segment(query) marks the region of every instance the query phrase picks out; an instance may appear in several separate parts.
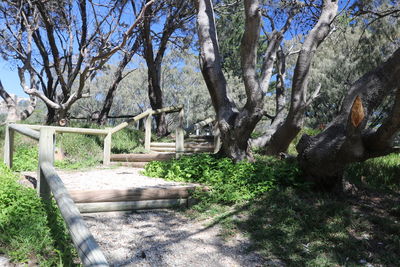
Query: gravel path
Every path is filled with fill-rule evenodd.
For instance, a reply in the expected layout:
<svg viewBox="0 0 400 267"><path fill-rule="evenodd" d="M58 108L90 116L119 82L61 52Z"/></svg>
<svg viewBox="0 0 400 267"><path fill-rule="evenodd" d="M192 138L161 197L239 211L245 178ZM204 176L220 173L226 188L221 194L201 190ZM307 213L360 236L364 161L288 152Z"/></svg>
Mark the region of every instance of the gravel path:
<svg viewBox="0 0 400 267"><path fill-rule="evenodd" d="M112 266L206 266L210 267L219 266L262 266L266 264L262 257L253 252L245 252L250 244L246 238L239 236L231 238L227 241L223 241L219 234L219 226L208 227L206 221L198 221L189 219L178 212L171 210L153 210L149 211L137 211L130 213L120 213L114 212L89 214L83 215L90 230L99 244ZM100 168L83 172L75 171L57 171L69 190L111 189L133 187L167 186L182 185L182 183L169 182L158 178L150 178L139 174L140 169L124 167L116 168ZM35 177L36 173L23 173L26 175Z"/></svg>

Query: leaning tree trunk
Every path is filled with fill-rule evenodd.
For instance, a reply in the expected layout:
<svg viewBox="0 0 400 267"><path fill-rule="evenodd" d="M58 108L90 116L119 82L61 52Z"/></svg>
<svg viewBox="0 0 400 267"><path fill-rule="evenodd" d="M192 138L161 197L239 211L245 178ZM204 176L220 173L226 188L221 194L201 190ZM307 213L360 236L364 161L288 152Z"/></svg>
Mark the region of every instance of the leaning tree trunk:
<svg viewBox="0 0 400 267"><path fill-rule="evenodd" d="M338 7L337 1L329 0L328 1L324 1L321 14L318 21L307 36L303 44L298 57L294 71L292 85L291 102L288 114L285 121L278 127L275 133L271 136L271 140L267 144L266 149L266 153L272 155L277 155L281 152L286 152L290 144L300 131L303 125L304 119L304 114L307 107L318 93L319 89L316 92L311 98L307 99L308 81L309 73L312 61L318 47L325 39L328 35L331 29L331 25L336 15Z"/></svg>
<svg viewBox="0 0 400 267"><path fill-rule="evenodd" d="M400 47L385 63L366 74L353 84L343 102L340 114L327 127L323 132L313 137L303 135L297 146L298 160L307 180L314 182L321 188L327 190L341 189L342 176L347 163L363 161L369 158L376 157L388 154L397 150L392 145L394 137L400 132ZM395 91L395 100L392 109L387 118L378 129L367 129L369 118L387 96Z"/></svg>

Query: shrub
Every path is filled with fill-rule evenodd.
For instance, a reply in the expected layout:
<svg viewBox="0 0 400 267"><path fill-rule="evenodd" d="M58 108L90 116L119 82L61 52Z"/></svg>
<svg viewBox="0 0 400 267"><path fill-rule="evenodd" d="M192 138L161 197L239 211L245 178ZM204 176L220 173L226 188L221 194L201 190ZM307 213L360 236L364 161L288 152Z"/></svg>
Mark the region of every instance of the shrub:
<svg viewBox="0 0 400 267"><path fill-rule="evenodd" d="M384 157L374 158L361 163L356 163L352 164L347 168L346 173L347 178L356 182L363 182L373 187L381 189L388 189L396 191L400 191L400 154L391 154Z"/></svg>
<svg viewBox="0 0 400 267"><path fill-rule="evenodd" d="M65 228L57 227L64 224L58 212L55 216L51 216L49 221L47 219L45 206L37 196L36 191L32 189L24 187L18 183L18 178L6 167L0 163L0 245L2 250L11 257L12 261L25 262L33 257L37 259L42 266L55 266L63 262L63 259L70 259L64 263L71 266L72 262L72 248ZM68 240L65 246L56 246L61 239ZM53 234L56 231L59 239L55 240ZM52 208L56 210L53 204Z"/></svg>
<svg viewBox="0 0 400 267"><path fill-rule="evenodd" d="M272 189L276 188L278 184L286 183L295 184L299 175L299 170L295 164L286 161L282 161L272 157L266 157L260 158L256 163L242 162L236 164L231 160L227 158L217 158L208 154L198 154L191 156L184 156L180 158L162 162L153 161L146 165L144 173L145 175L164 178L169 180L200 183L206 185L211 186L211 191L207 193L199 193L210 202L227 204L255 198L263 193Z"/></svg>

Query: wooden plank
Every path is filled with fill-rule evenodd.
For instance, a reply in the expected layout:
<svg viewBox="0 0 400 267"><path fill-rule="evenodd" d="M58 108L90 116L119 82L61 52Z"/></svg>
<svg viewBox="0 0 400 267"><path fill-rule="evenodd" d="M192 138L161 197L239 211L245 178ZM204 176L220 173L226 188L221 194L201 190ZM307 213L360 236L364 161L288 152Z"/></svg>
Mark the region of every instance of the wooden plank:
<svg viewBox="0 0 400 267"><path fill-rule="evenodd" d="M153 115L149 114L146 119L145 124L145 142L144 146L146 151L148 151L150 150L151 136L152 117L152 116Z"/></svg>
<svg viewBox="0 0 400 267"><path fill-rule="evenodd" d="M187 206L187 199L164 199L162 200L152 200L136 201L114 202L108 202L86 203L78 203L77 206L81 213L86 213L104 212L121 211L134 210L153 209L170 208L180 206Z"/></svg>
<svg viewBox="0 0 400 267"><path fill-rule="evenodd" d="M131 123L139 120L149 115L152 111L153 110L149 109L144 112L127 121L120 124L113 128L112 128L111 132L114 133L119 131L126 127Z"/></svg>
<svg viewBox="0 0 400 267"><path fill-rule="evenodd" d="M135 168L144 168L145 166L148 162L123 162L119 161L121 162L110 162L110 165L114 165L125 166Z"/></svg>
<svg viewBox="0 0 400 267"><path fill-rule="evenodd" d="M50 126L34 125L30 125L24 124L24 126L28 127L34 130L39 130L42 128L50 128L54 130L55 132L60 133L76 133L80 134L99 135L106 135L108 134L108 130L102 129L79 128L68 127Z"/></svg>
<svg viewBox="0 0 400 267"><path fill-rule="evenodd" d="M52 191L57 204L65 221L75 247L84 266L109 266L106 259L100 249L97 243L85 224L83 219L77 207L74 203L63 183L50 162L41 162L40 166Z"/></svg>
<svg viewBox="0 0 400 267"><path fill-rule="evenodd" d="M13 124L9 124L9 127L15 131L20 133L31 138L35 140L39 140L39 132L30 128L25 126L26 125Z"/></svg>
<svg viewBox="0 0 400 267"><path fill-rule="evenodd" d="M112 134L110 131L106 136L104 140L103 157L103 165L108 165L110 164L111 150Z"/></svg>
<svg viewBox="0 0 400 267"><path fill-rule="evenodd" d="M211 142L203 142L199 143L195 142L185 142L184 147L187 148L191 148L208 147L213 147L213 143ZM150 146L152 147L150 148L157 147L162 147L160 148L167 147L174 147L177 145L174 143L168 143L152 142Z"/></svg>
<svg viewBox="0 0 400 267"><path fill-rule="evenodd" d="M139 188L117 189L96 190L78 191L70 191L70 194L75 203L82 203L105 202L110 202L133 201L151 200L166 199L172 199L187 198L189 195L191 190L195 190L195 186L171 186L169 187L157 187Z"/></svg>
<svg viewBox="0 0 400 267"><path fill-rule="evenodd" d="M111 157L111 161L115 161L134 162L146 162L156 160L165 160L173 158L175 155L175 153L163 153L165 154L159 153L155 153L153 154L112 154Z"/></svg>
<svg viewBox="0 0 400 267"><path fill-rule="evenodd" d="M184 109L182 108L179 113L178 118L178 125L176 129L176 140L175 145L176 156L177 158L185 152L184 141L184 131L183 127L184 119Z"/></svg>
<svg viewBox="0 0 400 267"><path fill-rule="evenodd" d="M5 130L5 134L4 153L4 164L10 168L12 168L13 163L13 159L14 141L14 131L10 128L8 124L7 125Z"/></svg>
<svg viewBox="0 0 400 267"><path fill-rule="evenodd" d="M180 153L202 152L212 152L214 151L214 147L212 146L210 147L197 147L185 148L185 151ZM151 147L151 151L158 152L175 152L175 149L177 148L169 147Z"/></svg>
<svg viewBox="0 0 400 267"><path fill-rule="evenodd" d="M50 128L42 128L40 129L39 152L39 157L38 180L37 191L39 195L43 200L48 201L50 200L50 194L51 196L50 188L47 181L42 169L39 163L46 162L52 165L54 164L54 160L55 138L55 133L54 129Z"/></svg>

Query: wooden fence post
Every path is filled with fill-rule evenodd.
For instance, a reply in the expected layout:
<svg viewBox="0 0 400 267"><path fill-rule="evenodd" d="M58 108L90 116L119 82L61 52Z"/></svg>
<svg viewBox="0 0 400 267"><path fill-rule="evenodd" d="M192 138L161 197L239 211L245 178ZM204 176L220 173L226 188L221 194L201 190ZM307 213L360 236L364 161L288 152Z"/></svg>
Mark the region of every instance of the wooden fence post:
<svg viewBox="0 0 400 267"><path fill-rule="evenodd" d="M145 123L145 149L146 151L150 151L151 138L151 134L152 118L152 111L147 117Z"/></svg>
<svg viewBox="0 0 400 267"><path fill-rule="evenodd" d="M103 161L103 165L108 165L110 164L111 150L112 133L110 130L109 132L106 136L104 140L104 146Z"/></svg>
<svg viewBox="0 0 400 267"><path fill-rule="evenodd" d="M175 142L176 148L175 146L176 154L176 158L179 158L184 152L184 131L183 127L184 115L184 109L182 108L179 113L178 118L178 125L176 129L176 138Z"/></svg>
<svg viewBox="0 0 400 267"><path fill-rule="evenodd" d="M42 162L47 162L52 165L54 164L55 132L53 128L44 127L40 129L39 150L39 159L38 178L37 183L38 181L37 189L39 196L45 201L49 201L51 192L48 184L42 170L41 165Z"/></svg>
<svg viewBox="0 0 400 267"><path fill-rule="evenodd" d="M14 132L9 126L9 124L6 125L5 134L4 153L4 164L10 168L12 168L13 160L14 140Z"/></svg>

